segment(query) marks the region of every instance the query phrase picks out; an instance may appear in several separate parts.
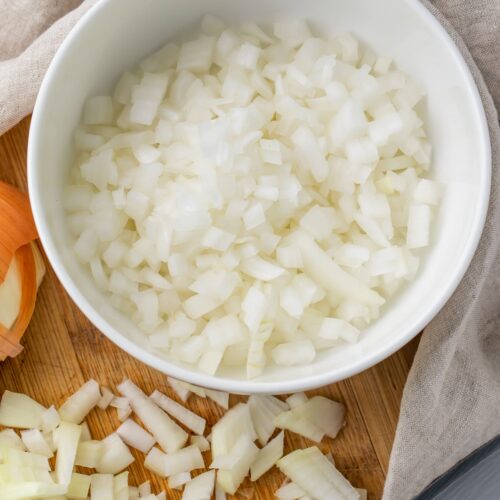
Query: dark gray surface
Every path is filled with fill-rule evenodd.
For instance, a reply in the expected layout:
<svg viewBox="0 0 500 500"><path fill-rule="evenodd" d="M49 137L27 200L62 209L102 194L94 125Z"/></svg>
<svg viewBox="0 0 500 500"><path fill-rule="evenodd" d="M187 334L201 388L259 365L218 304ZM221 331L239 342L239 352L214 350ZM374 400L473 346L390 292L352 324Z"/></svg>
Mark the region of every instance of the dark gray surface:
<svg viewBox="0 0 500 500"><path fill-rule="evenodd" d="M500 436L497 437L476 451L434 482L419 495L414 500L500 500Z"/></svg>

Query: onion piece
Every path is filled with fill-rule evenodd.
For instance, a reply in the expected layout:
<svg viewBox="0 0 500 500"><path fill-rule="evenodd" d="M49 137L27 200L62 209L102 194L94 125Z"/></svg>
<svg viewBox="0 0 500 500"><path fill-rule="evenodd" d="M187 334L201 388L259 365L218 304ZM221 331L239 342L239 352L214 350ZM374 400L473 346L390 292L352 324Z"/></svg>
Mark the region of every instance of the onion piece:
<svg viewBox="0 0 500 500"><path fill-rule="evenodd" d="M227 497L225 492L216 481L215 490L215 500L227 500Z"/></svg>
<svg viewBox="0 0 500 500"><path fill-rule="evenodd" d="M241 435L248 435L252 441L258 438L252 422L249 405L239 403L228 411L212 428L211 436L212 456L214 458L223 455L227 455L235 444Z"/></svg>
<svg viewBox="0 0 500 500"><path fill-rule="evenodd" d="M20 451L26 451L26 448L23 442L17 433L12 429L3 429L0 433L0 456L2 456L4 451L11 448L16 449Z"/></svg>
<svg viewBox="0 0 500 500"><path fill-rule="evenodd" d="M125 471L113 477L113 496L114 500L129 500L129 489L128 480L129 472Z"/></svg>
<svg viewBox="0 0 500 500"><path fill-rule="evenodd" d="M23 394L11 392L7 390L3 393L0 405L0 424L6 427L21 428L39 428L41 424L41 420L46 408L31 398Z"/></svg>
<svg viewBox="0 0 500 500"><path fill-rule="evenodd" d="M74 472L72 472L71 479L68 488L67 493L67 497L77 500L86 500L90 489L91 481L91 476ZM123 500L123 496L121 499L118 497L114 497L118 500Z"/></svg>
<svg viewBox="0 0 500 500"><path fill-rule="evenodd" d="M25 481L12 484L6 484L2 485L2 494L9 499L31 499L55 497L59 495L65 495L67 491L67 485L51 484L33 481Z"/></svg>
<svg viewBox="0 0 500 500"><path fill-rule="evenodd" d="M343 476L337 470L320 451L316 446L301 450L297 450L280 459L277 464L281 471L308 494L314 498L320 500L348 499L353 500L359 500L359 494Z"/></svg>
<svg viewBox="0 0 500 500"><path fill-rule="evenodd" d="M92 439L92 438L89 427L86 421L85 421L81 423L82 431L80 439L80 442L93 440Z"/></svg>
<svg viewBox="0 0 500 500"><path fill-rule="evenodd" d="M96 468L99 473L108 474L116 474L122 471L131 464L135 460L129 449L125 444L117 433L112 433L101 441L102 447L102 453Z"/></svg>
<svg viewBox="0 0 500 500"><path fill-rule="evenodd" d="M114 493L113 474L91 474L91 500L114 500Z"/></svg>
<svg viewBox="0 0 500 500"><path fill-rule="evenodd" d="M93 440L85 441L79 443L77 450L75 461L75 465L90 468L96 468L100 462L103 451L103 446L101 441Z"/></svg>
<svg viewBox="0 0 500 500"><path fill-rule="evenodd" d="M251 474L251 481L256 481L264 474L283 456L284 442L284 432L282 431L263 448L259 451L257 456L250 468Z"/></svg>
<svg viewBox="0 0 500 500"><path fill-rule="evenodd" d="M276 417L289 409L287 404L273 396L269 396L251 395L248 399L247 404L249 407L252 421L260 443L263 447L266 444L276 428L274 422Z"/></svg>
<svg viewBox="0 0 500 500"><path fill-rule="evenodd" d="M118 386L119 392L130 400L130 404L133 410L151 433L162 448L169 453L179 450L186 442L188 438L188 434L183 430L165 413L134 384L130 380L126 380Z"/></svg>
<svg viewBox="0 0 500 500"><path fill-rule="evenodd" d="M49 471L50 467L48 459L46 456L36 454L11 448L12 449L7 449L7 453L4 459L5 463L18 466L26 467L34 469L40 469L45 471Z"/></svg>
<svg viewBox="0 0 500 500"><path fill-rule="evenodd" d="M341 404L321 396L314 396L302 404L295 407L289 411L281 414L276 417L275 422L276 426L283 429L287 429L302 435L319 443L325 434L332 438L334 438L342 427L344 422L345 407Z"/></svg>
<svg viewBox="0 0 500 500"><path fill-rule="evenodd" d="M94 380L89 380L76 392L65 401L58 411L61 418L64 421L76 424L80 424L88 414L97 404L101 398L101 396L98 383Z"/></svg>
<svg viewBox="0 0 500 500"><path fill-rule="evenodd" d="M167 454L164 458L164 472L167 477L184 472L189 472L195 469L204 468L204 463L203 458L198 447L194 445L191 445L172 453Z"/></svg>
<svg viewBox="0 0 500 500"><path fill-rule="evenodd" d="M197 476L186 484L182 497L182 500L199 500L210 499L212 495L214 489L215 475L215 471L208 471Z"/></svg>
<svg viewBox="0 0 500 500"><path fill-rule="evenodd" d="M138 492L141 497L151 494L151 485L149 480L148 480L138 486Z"/></svg>
<svg viewBox="0 0 500 500"><path fill-rule="evenodd" d="M294 500L302 498L306 495L305 491L296 484L292 482L289 482L278 489L274 492L275 496L278 500Z"/></svg>
<svg viewBox="0 0 500 500"><path fill-rule="evenodd" d="M248 434L242 434L235 443L229 454L231 458L229 467L225 469L219 469L217 476L217 481L224 491L230 494L234 494L248 474L251 465L255 460L259 451Z"/></svg>
<svg viewBox="0 0 500 500"><path fill-rule="evenodd" d="M53 431L60 423L60 417L54 405L51 406L41 414L40 421L40 428L42 432L47 433Z"/></svg>
<svg viewBox="0 0 500 500"><path fill-rule="evenodd" d="M227 410L229 407L229 393L221 391L218 391L210 389L204 389L206 396L213 401L223 408Z"/></svg>
<svg viewBox="0 0 500 500"><path fill-rule="evenodd" d="M97 404L97 405L100 409L105 410L109 405L115 397L113 393L107 388L106 387L102 387L101 389L102 395Z"/></svg>
<svg viewBox="0 0 500 500"><path fill-rule="evenodd" d="M155 390L149 397L162 409L181 423L186 427L199 435L203 435L205 428L206 420L166 396L159 391Z"/></svg>
<svg viewBox="0 0 500 500"><path fill-rule="evenodd" d="M150 434L131 419L127 419L119 426L116 432L126 444L133 447L146 454L155 445L155 440L151 434Z"/></svg>
<svg viewBox="0 0 500 500"><path fill-rule="evenodd" d="M154 473L162 477L166 477L165 472L164 462L166 454L154 446L149 452L146 457L144 463L144 467Z"/></svg>
<svg viewBox="0 0 500 500"><path fill-rule="evenodd" d="M340 268L314 241L311 236L301 230L297 230L291 237L293 242L298 246L301 251L304 262L306 272L314 281L318 283L327 290L347 299L351 299L366 305L378 306L382 305L385 301L379 294L369 288L360 281Z"/></svg>
<svg viewBox="0 0 500 500"><path fill-rule="evenodd" d="M28 430L21 431L21 438L27 449L30 452L46 456L49 458L53 456L52 450L41 432L37 429L32 429Z"/></svg>
<svg viewBox="0 0 500 500"><path fill-rule="evenodd" d="M175 474L169 477L168 480L168 484L170 488L175 489L181 489L183 485L184 485L191 480L191 473L189 472L180 472L182 473Z"/></svg>
<svg viewBox="0 0 500 500"><path fill-rule="evenodd" d="M308 401L308 399L307 395L303 392L301 392L293 394L286 399L286 402L291 410L298 406L300 406Z"/></svg>
<svg viewBox="0 0 500 500"><path fill-rule="evenodd" d="M210 450L210 444L208 440L203 436L197 435L191 435L190 440L191 444L197 446L201 452L207 451Z"/></svg>
<svg viewBox="0 0 500 500"><path fill-rule="evenodd" d="M55 476L58 484L63 484L67 486L70 483L75 461L81 433L81 427L72 423L66 422L62 422L55 432L57 436L55 440L57 444L57 453L55 467Z"/></svg>

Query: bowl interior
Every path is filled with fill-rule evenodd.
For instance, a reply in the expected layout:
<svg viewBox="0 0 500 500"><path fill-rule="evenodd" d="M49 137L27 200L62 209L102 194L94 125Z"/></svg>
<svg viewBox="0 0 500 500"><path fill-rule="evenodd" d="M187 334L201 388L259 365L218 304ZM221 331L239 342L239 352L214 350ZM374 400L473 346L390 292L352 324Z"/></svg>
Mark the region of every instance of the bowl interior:
<svg viewBox="0 0 500 500"><path fill-rule="evenodd" d="M317 386L344 378L370 366L392 353L418 333L446 301L458 283L473 254L483 225L489 190L489 148L484 116L476 88L457 50L436 20L415 0L385 0L384 6L371 0L316 0L312 2L297 0L267 0L263 3L240 0L102 0L75 28L58 53L46 77L35 108L29 145L29 184L36 222L47 254L59 278L76 303L95 325L118 345L148 364L173 376L198 384L234 392L286 392ZM266 24L279 17L306 17L318 33L331 34L350 31L378 54L392 57L398 66L424 85L428 93L423 106L429 136L434 148L431 177L445 184L445 193L433 231L433 241L416 279L385 307L379 320L367 329L358 343L321 353L312 366L270 369L259 379L246 381L241 371L228 369L215 377L209 377L178 366L148 351L142 334L103 299L87 272L77 262L65 224L61 193L72 159L72 133L80 118L84 100L90 95L108 92L121 73L180 32L194 26L207 11L229 21L254 20Z"/></svg>

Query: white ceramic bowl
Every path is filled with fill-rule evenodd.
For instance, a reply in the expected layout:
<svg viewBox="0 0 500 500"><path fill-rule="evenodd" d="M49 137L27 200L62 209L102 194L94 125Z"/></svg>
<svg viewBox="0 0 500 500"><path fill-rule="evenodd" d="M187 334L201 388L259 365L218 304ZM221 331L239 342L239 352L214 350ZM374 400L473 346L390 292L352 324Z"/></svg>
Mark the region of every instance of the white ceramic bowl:
<svg viewBox="0 0 500 500"><path fill-rule="evenodd" d="M458 284L472 258L482 230L488 203L490 178L490 148L484 113L475 84L458 50L436 19L417 0L313 0L101 0L76 26L57 52L40 90L31 125L28 159L29 189L36 222L45 251L57 275L74 301L95 326L120 347L145 363L169 375L195 384L236 393L285 393L317 387L346 378L371 366L393 353L416 335L443 306ZM428 92L424 108L428 131L434 150L431 176L446 185L445 193L433 231L433 243L415 280L385 307L379 320L367 329L358 343L320 354L311 366L269 369L262 377L248 382L241 373L226 371L215 377L207 376L168 361L147 350L143 335L126 319L113 310L94 285L90 276L77 262L65 224L61 193L72 159L72 133L80 119L83 103L88 96L109 91L120 74L181 31L196 24L206 12L237 21L250 19L263 23L288 16L307 18L321 34L351 31L378 54L392 57L400 68L422 83Z"/></svg>

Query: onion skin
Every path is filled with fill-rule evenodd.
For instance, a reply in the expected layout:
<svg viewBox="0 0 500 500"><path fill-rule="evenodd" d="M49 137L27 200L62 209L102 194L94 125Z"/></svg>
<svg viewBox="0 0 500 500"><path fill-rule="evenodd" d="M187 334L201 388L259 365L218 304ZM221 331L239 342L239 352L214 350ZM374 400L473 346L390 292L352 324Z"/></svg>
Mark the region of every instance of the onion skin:
<svg viewBox="0 0 500 500"><path fill-rule="evenodd" d="M2 236L0 240L0 286L3 282L14 258L18 267L18 273L21 289L21 300L17 317L13 325L9 327L0 323L0 362L9 357L15 357L23 350L20 340L28 326L34 310L38 285L41 281L45 270L37 248L32 242L38 237L31 210L28 196L14 187L0 181L0 227L2 231Z"/></svg>
<svg viewBox="0 0 500 500"><path fill-rule="evenodd" d="M7 356L14 357L20 353L23 348L19 342L28 325L33 313L35 305L37 290L37 281L35 259L31 245L29 243L24 245L17 250L15 255L19 268L22 292L20 309L19 314L12 328L8 329L3 325L0 324L0 360L5 360Z"/></svg>
<svg viewBox="0 0 500 500"><path fill-rule="evenodd" d="M0 284L4 280L11 261L17 249L26 244L38 238L36 229L30 207L28 196L17 189L3 182L0 182L0 227L2 230L2 236L0 240Z"/></svg>

